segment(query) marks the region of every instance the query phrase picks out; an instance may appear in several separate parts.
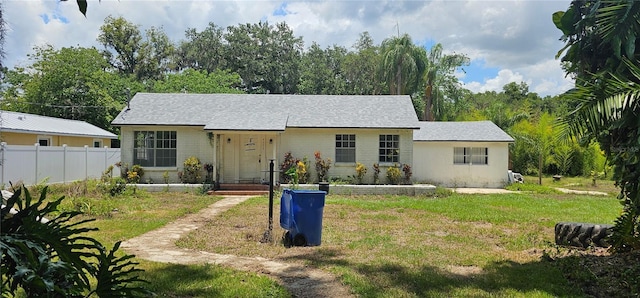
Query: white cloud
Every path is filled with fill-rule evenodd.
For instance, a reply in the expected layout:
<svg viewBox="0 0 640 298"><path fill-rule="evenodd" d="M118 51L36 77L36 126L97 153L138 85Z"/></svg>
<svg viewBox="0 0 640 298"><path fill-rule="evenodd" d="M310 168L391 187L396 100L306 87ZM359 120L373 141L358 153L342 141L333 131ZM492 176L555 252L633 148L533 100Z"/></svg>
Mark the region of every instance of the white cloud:
<svg viewBox="0 0 640 298"><path fill-rule="evenodd" d="M5 41L6 65L27 64L26 56L35 45L51 44L55 47L71 46L100 47L96 41L100 27L108 15L121 16L145 29L161 26L174 42L184 39L184 31L189 28L204 29L210 21L222 27L265 20L271 23L286 22L297 36L302 36L307 47L314 41L325 47L335 44L351 48L363 31L368 31L376 44L400 31L411 35L414 41L433 41L442 43L445 51L467 54L472 60L480 59L486 62L486 67L502 69L499 75L484 82L468 83L476 89L493 90L508 77L531 83L530 89L544 95L560 92L571 82L564 79L559 64L550 62L561 47L560 34L551 21L552 12L566 9L570 3L562 1L507 0L489 1L438 0L430 1L377 0L365 1L336 1L330 0L296 1L247 0L243 1L183 0L115 0L90 1L86 18L79 13L75 1L62 2L47 0L9 0L3 2L4 16L10 29ZM68 24L52 19L54 15L67 18ZM273 15L285 4L287 14ZM41 15L49 15L49 24L43 22Z"/></svg>
<svg viewBox="0 0 640 298"><path fill-rule="evenodd" d="M507 84L511 82L524 82L530 85L532 83L526 80L520 73L507 69L503 69L498 72L496 77L488 79L483 82L478 82L474 81L463 85L464 87L474 92L494 91L498 92L502 91L502 87Z"/></svg>

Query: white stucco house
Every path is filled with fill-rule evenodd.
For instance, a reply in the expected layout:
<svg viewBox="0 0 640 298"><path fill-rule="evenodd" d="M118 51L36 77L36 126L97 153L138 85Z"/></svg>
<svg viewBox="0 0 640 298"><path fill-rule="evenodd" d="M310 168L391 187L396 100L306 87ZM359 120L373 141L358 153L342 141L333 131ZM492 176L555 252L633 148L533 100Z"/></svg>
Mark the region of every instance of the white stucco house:
<svg viewBox="0 0 640 298"><path fill-rule="evenodd" d="M111 124L121 128L121 154L122 162L129 165L138 164L145 168L145 177L161 182L166 171L171 182L178 182L178 172L182 170L184 160L191 156L199 158L202 163L211 163L214 167L213 179L221 183L256 183L268 179L269 160L273 159L277 170L286 152L300 159L307 157L310 162L311 179L315 182L314 152L319 151L324 159L330 158L333 162L328 175L344 177L354 175L356 162L364 163L369 169L366 179L372 182L373 164L378 162L383 176L387 167L414 163L414 130L419 129L419 123L409 96L374 95L370 96L220 94L165 94L137 93Z"/></svg>
<svg viewBox="0 0 640 298"><path fill-rule="evenodd" d="M469 122L419 122L420 129L415 131L413 137L414 142L413 155L413 173L414 181L449 187L474 187L497 188L502 187L508 183L509 152L508 145L515 140L491 121L471 121Z"/></svg>

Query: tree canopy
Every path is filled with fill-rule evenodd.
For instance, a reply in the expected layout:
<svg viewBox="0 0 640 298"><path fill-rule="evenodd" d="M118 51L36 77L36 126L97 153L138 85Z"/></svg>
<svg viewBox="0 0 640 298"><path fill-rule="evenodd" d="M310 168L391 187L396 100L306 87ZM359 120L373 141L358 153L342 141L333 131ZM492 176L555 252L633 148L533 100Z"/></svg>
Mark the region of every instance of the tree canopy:
<svg viewBox="0 0 640 298"><path fill-rule="evenodd" d="M35 47L30 57L31 65L6 71L4 82L0 87L2 109L13 110L86 121L111 131L117 132L109 123L124 106L129 97L137 92L213 93L232 93L365 94L388 94L400 92L411 96L417 116L421 119L431 119L424 114L430 107L433 121L464 120L491 120L516 138L516 144L510 147L514 170L530 175L566 173L570 175L587 175L591 171L603 171L606 165L597 158L585 158L593 155L580 146L574 146L580 140L573 138L567 148L554 141L544 154L541 168L534 146L518 146L529 139L535 139L535 129L520 129L529 125L537 129L546 125L541 119L545 113L556 117L573 108L569 100L562 100L558 97L541 97L529 90L525 82L509 82L502 90L477 93L464 89L454 73L469 62L464 54L448 53L440 43L428 49L413 43L408 35L389 38L378 44L364 31L350 48L334 45L323 48L315 42L303 49L302 37L296 36L286 24L271 24L264 22L231 26L224 28L211 23L203 29L187 28L183 40L170 40L161 27L145 29L122 18L107 17L98 38L105 49L76 47L57 49L47 45ZM427 104L430 92L431 103Z"/></svg>

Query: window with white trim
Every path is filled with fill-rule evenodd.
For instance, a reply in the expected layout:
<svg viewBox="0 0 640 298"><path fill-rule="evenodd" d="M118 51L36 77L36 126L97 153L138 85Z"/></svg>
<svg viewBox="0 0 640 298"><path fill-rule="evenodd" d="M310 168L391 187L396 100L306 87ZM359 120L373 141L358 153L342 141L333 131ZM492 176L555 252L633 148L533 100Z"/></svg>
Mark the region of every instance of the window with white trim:
<svg viewBox="0 0 640 298"><path fill-rule="evenodd" d="M37 138L37 142L39 145L40 146L51 146L52 144L52 138L49 136L38 136Z"/></svg>
<svg viewBox="0 0 640 298"><path fill-rule="evenodd" d="M460 164L483 165L488 165L488 147L454 147L454 164Z"/></svg>
<svg viewBox="0 0 640 298"><path fill-rule="evenodd" d="M176 131L134 131L134 158L133 163L143 166L154 167L176 167L177 143Z"/></svg>
<svg viewBox="0 0 640 298"><path fill-rule="evenodd" d="M335 156L336 162L356 162L356 134L337 134L335 137Z"/></svg>
<svg viewBox="0 0 640 298"><path fill-rule="evenodd" d="M399 162L399 135L379 135L379 162Z"/></svg>
<svg viewBox="0 0 640 298"><path fill-rule="evenodd" d="M103 143L101 139L94 139L93 142L93 147L96 148L100 148L104 147L102 145Z"/></svg>

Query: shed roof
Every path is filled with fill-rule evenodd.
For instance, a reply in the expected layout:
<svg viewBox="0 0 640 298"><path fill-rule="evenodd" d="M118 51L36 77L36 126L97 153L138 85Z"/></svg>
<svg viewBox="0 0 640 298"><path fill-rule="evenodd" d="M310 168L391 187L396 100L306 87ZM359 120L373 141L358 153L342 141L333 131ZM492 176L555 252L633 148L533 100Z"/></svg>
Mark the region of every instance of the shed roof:
<svg viewBox="0 0 640 298"><path fill-rule="evenodd" d="M155 125L202 126L207 130L283 131L288 127L315 128L395 128L418 129L418 120L409 96L369 95L348 96L340 95L287 95L265 94L190 94L138 93L131 100L128 108L123 109L111 124L118 126L129 125Z"/></svg>
<svg viewBox="0 0 640 298"><path fill-rule="evenodd" d="M0 116L1 120L0 127L1 131L36 134L61 135L101 138L117 139L117 135L95 126L84 121L64 119L24 113L8 111L0 111Z"/></svg>
<svg viewBox="0 0 640 298"><path fill-rule="evenodd" d="M514 142L514 139L491 121L446 122L426 122L419 122L420 129L415 131L413 137L414 141L429 141L433 142L448 141L490 142Z"/></svg>

